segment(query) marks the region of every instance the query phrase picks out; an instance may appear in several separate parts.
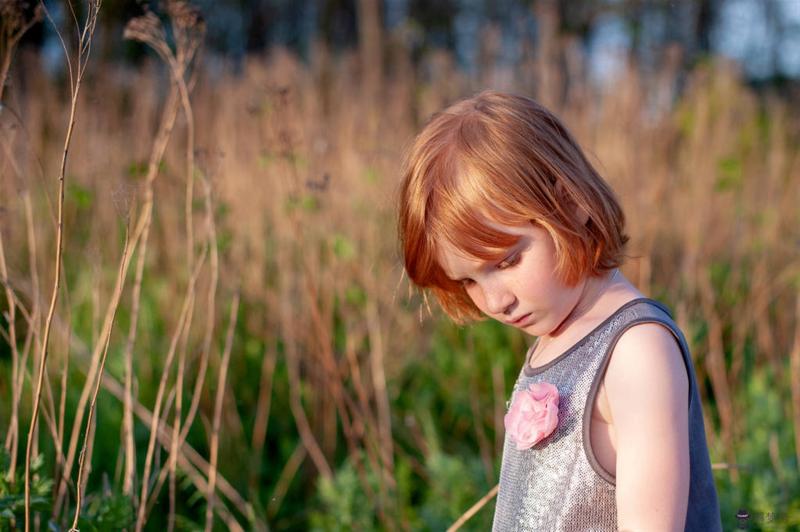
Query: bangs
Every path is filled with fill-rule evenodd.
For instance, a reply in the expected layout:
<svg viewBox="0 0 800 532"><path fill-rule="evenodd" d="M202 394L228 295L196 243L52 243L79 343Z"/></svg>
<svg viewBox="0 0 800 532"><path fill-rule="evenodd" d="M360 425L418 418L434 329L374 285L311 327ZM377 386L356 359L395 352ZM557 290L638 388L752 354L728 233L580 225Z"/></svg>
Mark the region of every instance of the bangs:
<svg viewBox="0 0 800 532"><path fill-rule="evenodd" d="M517 170L499 161L490 163L475 156L474 147L454 142L426 161L425 174L437 176L437 186L428 188L424 195L425 201L419 204L421 231L415 243L407 239L406 259L413 255L413 260L406 260L407 272L418 285L442 289L443 293L456 292L465 298L461 285L447 276L439 262L439 252L443 243L447 243L467 256L485 261L503 260L509 248L519 242L520 236L501 231L495 225L516 226L531 222L538 217L531 208L520 201L517 194L506 194L510 188L515 188L514 180L509 178Z"/></svg>
<svg viewBox="0 0 800 532"><path fill-rule="evenodd" d="M477 205L466 202L456 191L454 194L432 194L430 207L429 230L431 242L436 248L438 243L447 242L456 249L471 257L487 261L503 259L509 248L519 242L520 236L504 232L489 224L489 219L503 225L520 225L528 221L524 216L512 214L491 204Z"/></svg>
<svg viewBox="0 0 800 532"><path fill-rule="evenodd" d="M520 225L529 221L526 217L510 213L491 204L478 205L465 201L458 191L443 194L441 190L431 194L428 203L428 216L424 238L418 242L413 263L407 265L407 269L412 279L421 286L437 287L447 291L461 291L461 285L447 276L439 261L439 254L443 243L447 243L467 256L485 261L498 261L504 259L509 248L517 244L522 237L499 230L490 224L489 219L504 225Z"/></svg>
<svg viewBox="0 0 800 532"><path fill-rule="evenodd" d="M447 168L436 169L442 181L441 186L431 189L426 204L426 240L432 268L430 279L433 285L451 289L456 283L448 278L439 264L438 253L442 243L446 242L467 256L486 261L502 260L510 247L518 243L520 236L507 233L496 228L491 223L510 226L521 225L530 221L534 216L520 212L520 205L516 202L503 201L503 197L492 174L481 169L467 167L466 157L457 157L455 150L438 162ZM453 162L456 158L460 159L460 165Z"/></svg>

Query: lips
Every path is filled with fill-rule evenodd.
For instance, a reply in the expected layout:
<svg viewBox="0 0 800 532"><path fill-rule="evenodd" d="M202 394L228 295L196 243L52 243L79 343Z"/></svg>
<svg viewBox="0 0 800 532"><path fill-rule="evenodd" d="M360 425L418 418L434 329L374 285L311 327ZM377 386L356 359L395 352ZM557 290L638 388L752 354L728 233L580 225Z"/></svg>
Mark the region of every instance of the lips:
<svg viewBox="0 0 800 532"><path fill-rule="evenodd" d="M510 325L517 326L521 325L525 320L531 316L531 313L527 313L511 321L507 321L506 323Z"/></svg>

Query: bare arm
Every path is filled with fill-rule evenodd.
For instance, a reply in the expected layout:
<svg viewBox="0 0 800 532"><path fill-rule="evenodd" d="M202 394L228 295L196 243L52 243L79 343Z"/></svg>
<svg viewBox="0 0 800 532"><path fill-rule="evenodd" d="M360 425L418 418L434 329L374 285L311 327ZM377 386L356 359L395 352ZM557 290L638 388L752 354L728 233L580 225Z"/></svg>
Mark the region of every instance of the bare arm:
<svg viewBox="0 0 800 532"><path fill-rule="evenodd" d="M665 327L654 323L646 323L635 326L623 333L613 351L604 382L617 443L616 489L619 530L684 531L689 489L688 392L688 377L677 341Z"/></svg>

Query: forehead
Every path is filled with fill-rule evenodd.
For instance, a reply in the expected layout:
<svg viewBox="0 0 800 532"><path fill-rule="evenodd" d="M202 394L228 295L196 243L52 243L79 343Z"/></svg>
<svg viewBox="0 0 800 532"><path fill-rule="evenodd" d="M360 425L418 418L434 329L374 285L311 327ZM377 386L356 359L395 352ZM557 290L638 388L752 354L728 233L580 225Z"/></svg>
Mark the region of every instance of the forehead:
<svg viewBox="0 0 800 532"><path fill-rule="evenodd" d="M446 237L441 237L436 240L436 255L437 261L447 276L453 280L464 276L471 272L479 270L491 263L506 258L507 254L526 237L530 236L532 225L528 224L517 226L487 222L487 226L500 237L494 243L480 242L474 238L459 238L450 236Z"/></svg>

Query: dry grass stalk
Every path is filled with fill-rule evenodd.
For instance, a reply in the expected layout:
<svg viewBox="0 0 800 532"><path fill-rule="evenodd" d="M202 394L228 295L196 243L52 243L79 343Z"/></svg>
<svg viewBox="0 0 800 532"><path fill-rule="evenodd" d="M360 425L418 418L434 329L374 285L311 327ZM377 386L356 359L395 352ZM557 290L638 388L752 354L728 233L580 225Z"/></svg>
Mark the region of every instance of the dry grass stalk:
<svg viewBox="0 0 800 532"><path fill-rule="evenodd" d="M194 304L189 309L189 313L179 342L176 378L174 389L175 398L175 408L173 417L172 443L169 454L167 465L162 471L168 473L169 479L168 493L169 505L167 531L172 532L175 524L176 498L177 457L180 441L181 425L183 410L183 387L186 364L186 354L188 339L194 312ZM155 497L160 491L160 481L150 496ZM159 474L159 482L163 475ZM191 297L194 301L194 293Z"/></svg>
<svg viewBox="0 0 800 532"><path fill-rule="evenodd" d="M290 408L303 444L320 474L329 479L333 477L333 472L315 436L304 410L299 393L300 387L300 365L298 345L299 341L295 326L295 318L291 314L291 305L280 305L280 325L285 344L288 374L290 385ZM297 288L295 283L302 285L303 278L298 279L293 275L294 267L291 257L287 255L288 245L285 251L281 245L277 251L277 262L286 273L281 278L281 293L284 301L291 301L293 293ZM296 193L299 189L300 178L294 160L294 149L291 130L286 129L280 132L282 155L289 163L291 181L289 185ZM295 242L303 242L301 221L296 208L286 218L290 237ZM292 122L288 114L291 110L288 91L281 91L278 104L283 113L282 126L287 128Z"/></svg>
<svg viewBox="0 0 800 532"><path fill-rule="evenodd" d="M280 473L268 505L267 506L267 516L272 517L276 514L285 496L292 479L293 479L306 456L307 452L301 441L296 447L285 464Z"/></svg>
<svg viewBox="0 0 800 532"><path fill-rule="evenodd" d="M77 61L75 65L75 77L70 76L71 100L69 121L65 138L59 174L58 213L57 238L55 258L55 274L51 299L42 337L39 368L26 449L25 468L25 531L29 532L31 524L30 513L31 485L30 470L33 447L33 440L36 429L48 352L48 344L51 326L60 289L64 232L63 227L63 219L66 167L71 140L74 129L78 98L85 69L88 63L97 17L101 2L96 0L89 3L86 19L78 42L79 46ZM65 47L67 62L72 73L72 61Z"/></svg>
<svg viewBox="0 0 800 532"><path fill-rule="evenodd" d="M98 340L94 347L86 380L82 389L77 406L69 444L64 463L64 469L58 485L56 501L54 505L54 517L59 514L68 479L71 474L77 450L77 444L83 420L85 409L90 400L92 385L102 375L101 369L105 359L106 346L109 341L124 285L125 276L130 265L134 238L126 243L128 251L124 252L119 267L120 274L117 278L112 297L109 301Z"/></svg>
<svg viewBox="0 0 800 532"><path fill-rule="evenodd" d="M255 463L250 474L250 491L256 492L259 480L259 474L261 467L270 415L274 374L277 361L277 354L275 346L271 344L265 351L262 361L255 412L255 418L250 447Z"/></svg>
<svg viewBox="0 0 800 532"><path fill-rule="evenodd" d="M43 18L44 10L42 5L37 5L31 14L28 2L20 0L0 0L0 103L2 99L6 81L16 46L24 34L33 26Z"/></svg>
<svg viewBox="0 0 800 532"><path fill-rule="evenodd" d="M205 532L211 532L213 524L213 516L216 497L215 491L216 487L217 466L219 442L219 435L221 423L222 410L228 369L232 348L234 333L237 320L240 297L238 290L234 296L231 307L229 323L218 378L214 411L210 441L210 468L208 480L208 489L206 493L207 503L205 518Z"/></svg>
<svg viewBox="0 0 800 532"><path fill-rule="evenodd" d="M21 355L18 348L16 334L16 318L17 298L10 283L4 257L2 257L2 281L7 298L8 308L6 317L9 329L7 340L12 352L12 395L11 418L5 441L5 447L11 457L8 478L13 483L16 474L17 454L19 439L19 407L28 355L28 350L31 346L31 334L38 330L38 315L35 311L36 323L26 316L28 323L28 334L25 340L25 346ZM37 5L31 13L29 3L19 0L1 0L0 5L0 112L5 111L2 101L11 61L16 47L23 35L43 17L43 6ZM4 141L3 146L6 157L3 161L10 164L16 176L21 179L22 174L8 144ZM34 309L38 309L38 276L34 277ZM24 188L21 195L27 208L29 205L29 196ZM0 235L0 253L3 253L2 235ZM31 274L36 273L35 264L31 264ZM29 250L35 247L29 240ZM32 223L26 226L31 229Z"/></svg>
<svg viewBox="0 0 800 532"><path fill-rule="evenodd" d="M176 404L176 415L173 427L173 437L169 457L170 468L161 470L152 490L151 497L152 505L155 497L162 488L167 474L170 474L170 504L174 506L174 481L180 449L184 444L196 415L207 370L214 328L216 291L218 282L219 259L210 180L207 176L201 175L203 184L207 235L211 259L210 270L211 278L207 294L206 325L199 366L188 412L185 420L182 424L178 415L181 409L180 403ZM180 396L182 389L182 374L184 370L179 359L178 379L176 387L176 395ZM185 354L185 334L183 338L182 354Z"/></svg>
<svg viewBox="0 0 800 532"><path fill-rule="evenodd" d="M143 205L137 224L137 230L140 230L141 247L137 259L131 302L131 320L123 356L125 361L125 384L127 395L123 410L123 418L125 426L126 458L123 485L123 493L133 495L136 472L136 458L133 437L133 415L131 409L133 398L133 350L137 332L140 307L141 291L148 245L154 200L153 183L157 176L159 166L164 156L178 113L179 106L177 89L173 85L169 93L151 151L145 180ZM134 237L134 245L140 238Z"/></svg>
<svg viewBox="0 0 800 532"><path fill-rule="evenodd" d="M215 328L216 314L216 295L219 278L219 254L216 225L214 219L214 205L212 199L212 193L210 177L202 174L203 192L207 235L210 257L210 278L206 298L206 318L200 360L190 405L180 437L179 446L184 443L198 410L203 386L205 381Z"/></svg>
<svg viewBox="0 0 800 532"><path fill-rule="evenodd" d="M304 411L299 393L300 385L299 362L299 354L297 348L297 338L294 325L294 319L289 315L285 305L281 313L283 335L287 342L286 347L287 366L290 383L290 405L292 413L295 419L298 431L305 446L320 474L327 478L331 478L334 474L317 442Z"/></svg>
<svg viewBox="0 0 800 532"><path fill-rule="evenodd" d="M54 517L60 515L61 505L66 494L67 483L73 467L77 449L78 440L86 407L89 401L92 385L101 374L101 363L104 359L104 353L111 334L117 309L119 305L125 281L135 247L145 229L140 225L135 230L132 237L127 243L128 251L123 256L113 292L106 309L98 340L93 349L86 381L82 389L75 412L75 416L61 478L57 480L56 496L53 511Z"/></svg>
<svg viewBox="0 0 800 532"><path fill-rule="evenodd" d="M9 281L4 249L2 231L0 231L0 281L3 285L6 294L8 309L5 317L8 325L8 334L7 341L11 348L12 360L12 383L16 383L16 376L19 370L20 356L18 349L16 333L16 299ZM5 441L5 448L12 458L7 477L9 482L13 482L15 475L15 471L19 421L18 412L18 404L19 398L15 384L12 388L11 418Z"/></svg>
<svg viewBox="0 0 800 532"><path fill-rule="evenodd" d="M203 476L207 477L210 473L210 464L195 450L189 444L184 444L179 451L178 464L182 471L199 471L200 477L194 477L193 482L200 493L207 493L206 483L202 486L194 481ZM241 514L250 518L253 526L259 529L265 528L265 524L255 518L252 507L236 490L224 476L217 472L217 489ZM104 388L121 402L124 400L124 387L109 374L104 374L103 379ZM171 447L171 432L163 419L158 423L157 438L162 448L168 451ZM138 401L134 400L133 409L136 416L147 426L152 426L154 415ZM216 508L218 512L221 507L218 503Z"/></svg>
<svg viewBox="0 0 800 532"><path fill-rule="evenodd" d="M793 345L790 355L790 383L792 402L793 423L795 438L794 438L798 469L800 472L800 292L798 292L796 299L794 337Z"/></svg>
<svg viewBox="0 0 800 532"><path fill-rule="evenodd" d="M306 291L309 311L315 330L315 335L319 340L319 350L322 360L322 364L327 375L324 380L329 388L342 423L344 435L363 489L370 500L375 500L375 495L362 464L357 460L359 451L363 450L373 471L380 472L384 471L380 463L380 458L366 439L360 440L364 435L363 427L366 426L368 437L375 437L374 431L377 424L370 421L363 421L369 410L369 406L362 412L344 390L344 376L339 374L332 348L333 340L330 336L330 331L318 308L316 298L317 290L307 275L306 282L308 287ZM385 479L382 474L379 478L382 501L386 499L384 488ZM287 462L284 471L292 471Z"/></svg>
<svg viewBox="0 0 800 532"><path fill-rule="evenodd" d="M491 489L478 501L456 520L447 530L447 532L454 532L458 530L489 501L496 496L499 488L499 483Z"/></svg>
<svg viewBox="0 0 800 532"><path fill-rule="evenodd" d="M133 368L132 354L138 320L141 285L153 205L153 183L175 121L179 102L182 107L188 123L188 139L186 148L187 170L186 216L188 269L192 270L194 247L193 228L191 208L192 204L194 172L194 123L185 75L200 46L204 32L204 25L198 11L184 2L168 2L167 7L172 22L176 43L176 53L172 52L166 41L166 34L159 19L151 12L130 21L125 30L124 37L145 43L155 50L169 68L173 83L156 140L153 147L146 182L144 211L141 219L144 229L143 243L137 267L133 301L133 316L125 351L127 396L124 409L126 452L126 463L123 489L127 493L132 493L135 476L135 452L133 442L133 422L131 409ZM180 349L176 406L174 447L170 454L170 526L173 522L175 485L176 449L180 444L182 401L185 342ZM189 316L184 327L183 336L187 335L192 320ZM139 522L147 500L145 496L140 502ZM191 423L190 419L185 426L187 430ZM143 482L142 492L147 493ZM193 311L193 305L189 312L191 317Z"/></svg>
<svg viewBox="0 0 800 532"><path fill-rule="evenodd" d="M31 293L30 298L32 302L30 312L26 311L20 301L16 300L16 306L21 312L26 321L27 331L16 367L16 372L12 371L12 422L7 435L11 440L6 442L12 458L9 469L9 475L13 478L16 471L16 461L19 439L19 406L23 388L25 372L30 351L37 348L36 337L40 330L40 296L37 260L37 241L30 195L26 189L22 194L22 199L24 207L27 243L31 284ZM63 454L60 449L60 440L58 440L58 456L59 463ZM63 418L63 413L59 418L59 426ZM8 160L13 161L13 157L9 154ZM12 354L17 347L15 344L12 348ZM16 298L12 290L11 294Z"/></svg>
<svg viewBox="0 0 800 532"><path fill-rule="evenodd" d="M189 281L179 317L164 363L153 410L153 416L150 426L150 436L145 458L135 529L137 532L141 531L146 519L146 510L151 471L155 449L156 432L159 425L161 413L161 406L166 390L167 383L180 338L184 331L190 309L194 304L194 286L200 273L206 255L205 250L197 263Z"/></svg>
<svg viewBox="0 0 800 532"><path fill-rule="evenodd" d="M722 329L722 322L714 306L714 300L707 281L700 281L704 289L704 313L709 318L708 349L705 363L715 395L716 402L719 410L723 441L728 452L727 461L736 462L732 446L734 435L734 409L726 370ZM731 470L735 479L737 474L736 470Z"/></svg>
<svg viewBox="0 0 800 532"><path fill-rule="evenodd" d="M378 309L373 299L369 298L365 307L366 319L370 342L370 366L373 386L378 409L381 457L383 464L383 470L390 487L394 488L394 476L393 443L390 407L385 374L383 336L378 318Z"/></svg>
<svg viewBox="0 0 800 532"><path fill-rule="evenodd" d="M76 494L75 513L70 532L78 532L77 527L82 505L82 499L84 487L84 471L86 454L94 421L94 414L96 402L108 353L110 342L110 329L103 340L103 348L97 376L94 382L94 389L90 402L86 430L82 449L80 453L78 475L76 482ZM127 269L129 249L129 228L126 228L125 239L119 267L117 281L113 298L115 302L110 322L113 323L124 286L124 276Z"/></svg>
<svg viewBox="0 0 800 532"><path fill-rule="evenodd" d="M349 380L339 369L333 347L332 321L333 293L330 289L330 278L326 278L327 272L319 273L315 255L305 252L297 259L281 252L285 248L291 249L292 243L311 241L315 238L304 231L317 222L296 209L286 216L281 213L275 222L277 232L288 236L286 244L278 246L277 262L281 271L296 272L282 278L281 299L292 300L302 296L306 304L303 312L307 316L287 317L293 311L281 304L281 327L289 370L290 388L290 405L302 442L322 475L326 475L323 463L324 455L331 451L330 429L336 426L335 413L341 421L352 464L355 468L361 485L370 502L377 510L381 522L391 527L391 519L386 510L391 502L386 489L394 480L385 465L387 461L379 430L380 424L371 421L371 406L359 379L353 379L363 409L346 392ZM278 99L274 104L281 111L277 121L280 152L290 177L286 182L289 195L303 195L303 172L296 163L294 154L298 151L297 141L301 141L291 128L297 121L293 91L277 91ZM319 405L310 407L322 428L325 452L319 447L301 403L294 394L294 388L299 385L297 375L301 368L298 356L302 353L304 359L308 356L316 358L307 368L316 376L313 388L325 391L315 396ZM304 322L310 320L315 332L312 341L295 337L293 322L299 319ZM371 468L378 476L380 495L375 494L360 456L362 450ZM349 362L356 373L360 374L357 361L353 364L352 350L347 350ZM357 346L348 333L347 346ZM323 191L327 188L324 184L316 187ZM368 370L367 375L373 377L373 372Z"/></svg>

